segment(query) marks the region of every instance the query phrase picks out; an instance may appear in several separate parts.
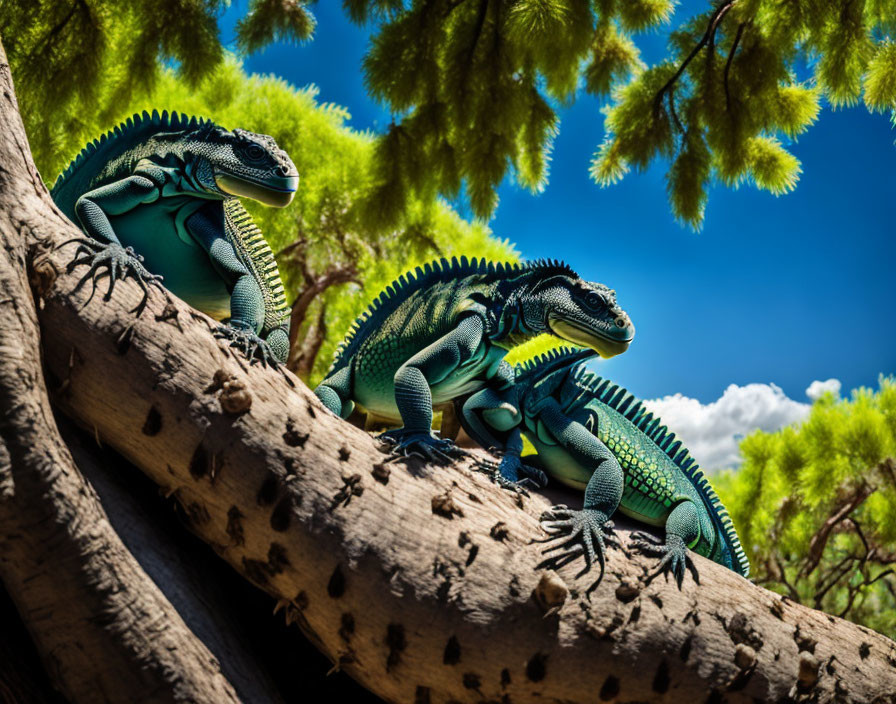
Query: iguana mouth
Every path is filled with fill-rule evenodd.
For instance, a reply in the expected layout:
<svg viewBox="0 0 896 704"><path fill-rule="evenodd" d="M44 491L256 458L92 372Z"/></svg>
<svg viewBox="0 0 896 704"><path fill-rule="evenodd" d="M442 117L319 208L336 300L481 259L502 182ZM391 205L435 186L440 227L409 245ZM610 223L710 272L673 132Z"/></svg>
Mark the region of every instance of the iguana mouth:
<svg viewBox="0 0 896 704"><path fill-rule="evenodd" d="M556 335L570 342L588 347L594 350L603 358L609 358L625 352L633 338L633 333L625 339L619 339L610 335L609 330L607 333L583 327L572 321L551 317L549 321L551 331Z"/></svg>
<svg viewBox="0 0 896 704"><path fill-rule="evenodd" d="M231 195L249 198L273 207L284 207L290 203L298 186L298 176L277 177L263 182L251 180L245 177L227 173L214 174L216 185L224 192Z"/></svg>

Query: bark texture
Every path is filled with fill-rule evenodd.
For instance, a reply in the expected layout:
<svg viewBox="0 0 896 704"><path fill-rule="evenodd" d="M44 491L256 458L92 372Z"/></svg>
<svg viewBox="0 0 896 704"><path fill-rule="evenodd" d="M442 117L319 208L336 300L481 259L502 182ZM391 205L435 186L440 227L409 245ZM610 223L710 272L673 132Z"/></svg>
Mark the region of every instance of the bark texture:
<svg viewBox="0 0 896 704"><path fill-rule="evenodd" d="M194 531L242 575L279 600L289 616L336 664L386 700L397 702L725 702L790 701L896 702L896 644L877 633L793 603L697 556L700 585L688 577L681 592L666 579L647 580L656 560L610 549L604 583L586 598L593 574L576 580L577 562L555 573L535 569L541 558L539 515L551 503L546 495L515 496L499 488L465 462L451 467L426 466L415 459L391 464L370 435L330 414L292 374L252 366L213 339L210 319L155 291L140 319L129 313L142 296L135 284L124 282L108 302L72 291L81 272L62 274L74 247L57 247L74 232L51 207L30 163L3 68L0 143L2 190L0 228L5 243L20 237L53 245L33 267L48 384L56 406L104 443L115 448L182 504ZM40 378L33 316L15 330L26 352L10 344L4 327L0 374L5 394L4 441L10 421L26 411ZM77 476L50 422L35 403L32 424L11 450L22 483ZM67 531L103 523L83 489L65 486L45 494L82 497L48 537L56 542L28 545L55 578L85 553ZM213 677L207 662L178 653L174 671ZM10 587L38 642L42 620L21 601L37 590ZM2 284L26 263L24 251L2 258ZM134 621L135 639L149 649L164 638ZM89 567L100 570L127 560L127 554L106 552ZM89 605L105 592L99 579L82 597ZM0 301L11 295L19 312L21 291L1 290ZM7 514L21 515L5 485ZM23 541L48 521L21 527ZM7 325L9 304L0 302L0 324ZM53 629L69 629L54 611ZM41 463L27 453L55 453ZM222 688L216 702L232 696Z"/></svg>
<svg viewBox="0 0 896 704"><path fill-rule="evenodd" d="M182 620L129 553L109 523L94 492L79 473L53 419L41 368L40 335L34 302L29 292L26 268L44 231L69 236L73 229L48 203L46 191L33 165L16 106L6 59L0 46L0 298L0 576L38 647L51 678L66 697L76 702L133 701L237 702L238 698L209 651L189 632ZM50 274L51 269L30 269L39 278Z"/></svg>

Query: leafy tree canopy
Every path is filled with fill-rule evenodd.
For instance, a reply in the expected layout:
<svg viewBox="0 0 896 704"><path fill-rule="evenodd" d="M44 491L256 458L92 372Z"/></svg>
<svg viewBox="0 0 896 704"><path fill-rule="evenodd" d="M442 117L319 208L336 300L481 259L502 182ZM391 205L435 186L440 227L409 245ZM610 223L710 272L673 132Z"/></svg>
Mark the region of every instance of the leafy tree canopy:
<svg viewBox="0 0 896 704"><path fill-rule="evenodd" d="M804 424L772 433L754 432L741 443L744 462L740 470L714 479L749 555L757 582L813 607L851 619L892 637L896 634L896 507L896 379L881 377L879 390L858 389L849 400L838 400L829 394L816 402Z"/></svg>

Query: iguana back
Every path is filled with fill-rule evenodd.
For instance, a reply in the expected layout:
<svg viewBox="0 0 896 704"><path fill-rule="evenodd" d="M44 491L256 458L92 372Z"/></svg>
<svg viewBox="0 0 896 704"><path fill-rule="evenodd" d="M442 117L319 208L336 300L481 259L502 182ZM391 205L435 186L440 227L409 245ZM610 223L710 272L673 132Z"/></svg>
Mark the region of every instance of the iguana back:
<svg viewBox="0 0 896 704"><path fill-rule="evenodd" d="M624 388L586 369L584 365L591 352L564 348L550 352L515 367L517 382L525 389L552 374L567 374L560 391L561 406L571 417L577 409L589 409L585 425L614 455L624 472L626 483L620 508L643 510L646 503L661 503L670 501L678 493L670 481L681 488L682 482L693 489L730 558L734 570L746 577L749 573L749 563L728 513L706 477L683 444L643 402Z"/></svg>

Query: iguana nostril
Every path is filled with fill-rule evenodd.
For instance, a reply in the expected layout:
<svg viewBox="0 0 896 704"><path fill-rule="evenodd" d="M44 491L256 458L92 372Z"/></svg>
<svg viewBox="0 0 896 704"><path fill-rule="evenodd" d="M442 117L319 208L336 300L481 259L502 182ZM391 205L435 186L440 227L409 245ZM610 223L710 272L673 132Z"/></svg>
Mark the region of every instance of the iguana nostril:
<svg viewBox="0 0 896 704"><path fill-rule="evenodd" d="M625 317L620 316L616 318L615 323L618 327L626 327L628 324L628 319Z"/></svg>

